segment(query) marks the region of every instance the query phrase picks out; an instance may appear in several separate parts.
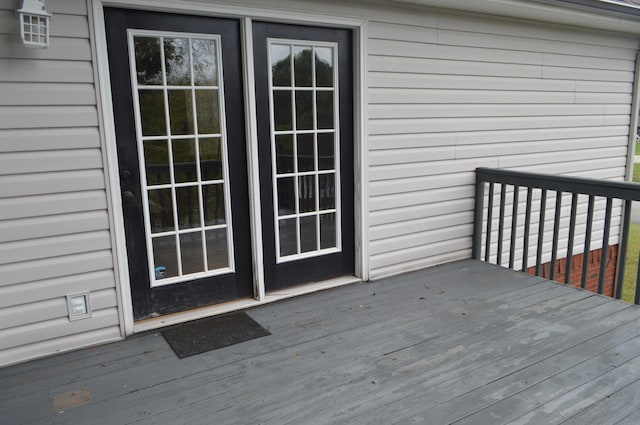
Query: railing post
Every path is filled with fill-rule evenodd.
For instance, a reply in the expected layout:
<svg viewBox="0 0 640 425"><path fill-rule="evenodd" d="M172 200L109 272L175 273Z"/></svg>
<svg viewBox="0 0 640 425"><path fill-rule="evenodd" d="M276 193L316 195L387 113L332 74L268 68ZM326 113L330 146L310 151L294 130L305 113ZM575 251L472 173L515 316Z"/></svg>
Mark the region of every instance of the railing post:
<svg viewBox="0 0 640 425"><path fill-rule="evenodd" d="M552 245L552 254L550 268L550 280L555 280L556 272L556 265L558 250L559 231L560 225L561 211L562 197L563 191L557 191L556 194L555 212L554 219L554 225Z"/></svg>
<svg viewBox="0 0 640 425"><path fill-rule="evenodd" d="M622 233L622 237L619 243L616 286L615 291L615 298L620 300L622 293L624 284L625 272L625 266L630 226L630 220L632 204L632 200L626 200L624 207L624 213Z"/></svg>
<svg viewBox="0 0 640 425"><path fill-rule="evenodd" d="M570 284L573 262L573 253L574 241L576 222L578 194L573 192L572 197L569 230L568 240L567 247L567 253L565 271L565 283Z"/></svg>
<svg viewBox="0 0 640 425"><path fill-rule="evenodd" d="M536 276L541 276L542 256L543 243L544 237L545 219L546 207L547 193L547 189L543 187L541 194L538 230L538 235L536 259L536 265L535 272Z"/></svg>
<svg viewBox="0 0 640 425"><path fill-rule="evenodd" d="M504 222L505 218L506 198L506 191L507 185L504 183L500 183L500 199L499 214L498 231L498 235L496 261L499 266L502 266L502 259L504 239Z"/></svg>
<svg viewBox="0 0 640 425"><path fill-rule="evenodd" d="M612 201L611 197L606 199L605 220L605 224L603 234L601 254L599 275L598 282L598 294L602 294L604 290L604 282L606 273L608 253L609 253L609 240L611 223L612 207Z"/></svg>
<svg viewBox="0 0 640 425"><path fill-rule="evenodd" d="M481 258L482 232L483 205L484 203L484 182L478 172L476 170L475 198L474 211L474 224L473 228L472 251L473 259L480 260Z"/></svg>
<svg viewBox="0 0 640 425"><path fill-rule="evenodd" d="M518 211L519 195L520 186L514 184L513 195L512 215L511 232L510 244L509 263L509 268L514 270L516 240Z"/></svg>
<svg viewBox="0 0 640 425"><path fill-rule="evenodd" d="M640 305L640 255L638 259L638 264L637 268L638 272L636 276L636 284L634 300L634 304L638 305L639 303Z"/></svg>
<svg viewBox="0 0 640 425"><path fill-rule="evenodd" d="M487 210L487 221L485 243L485 262L490 262L491 240L492 230L493 212L494 190L494 182L490 182L489 185L488 201ZM484 191L484 184L483 189Z"/></svg>
<svg viewBox="0 0 640 425"><path fill-rule="evenodd" d="M594 207L595 197L592 195L590 195L588 201L588 207L585 237L583 255L582 273L581 280L581 288L586 288L586 282L587 284L591 242L593 223Z"/></svg>
<svg viewBox="0 0 640 425"><path fill-rule="evenodd" d="M533 190L530 186L527 189L526 207L525 212L524 239L523 246L522 272L528 272L528 258L530 235L531 214L532 200L532 194Z"/></svg>

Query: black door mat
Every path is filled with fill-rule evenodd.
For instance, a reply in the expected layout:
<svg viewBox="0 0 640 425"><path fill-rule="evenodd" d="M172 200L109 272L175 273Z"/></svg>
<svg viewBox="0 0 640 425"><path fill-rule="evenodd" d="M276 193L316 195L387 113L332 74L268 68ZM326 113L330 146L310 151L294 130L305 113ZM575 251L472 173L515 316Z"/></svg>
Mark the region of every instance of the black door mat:
<svg viewBox="0 0 640 425"><path fill-rule="evenodd" d="M162 335L180 359L198 354L265 336L272 334L256 322L244 312L236 312L211 318L201 319L170 327L162 331Z"/></svg>

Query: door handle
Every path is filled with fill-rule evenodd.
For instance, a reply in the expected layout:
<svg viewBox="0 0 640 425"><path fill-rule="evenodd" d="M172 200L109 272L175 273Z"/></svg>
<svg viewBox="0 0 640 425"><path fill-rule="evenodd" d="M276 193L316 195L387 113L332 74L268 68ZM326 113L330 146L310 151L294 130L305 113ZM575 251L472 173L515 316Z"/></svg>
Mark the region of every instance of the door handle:
<svg viewBox="0 0 640 425"><path fill-rule="evenodd" d="M134 194L130 191L125 191L123 194L123 200L126 202L130 202L135 200L135 198Z"/></svg>

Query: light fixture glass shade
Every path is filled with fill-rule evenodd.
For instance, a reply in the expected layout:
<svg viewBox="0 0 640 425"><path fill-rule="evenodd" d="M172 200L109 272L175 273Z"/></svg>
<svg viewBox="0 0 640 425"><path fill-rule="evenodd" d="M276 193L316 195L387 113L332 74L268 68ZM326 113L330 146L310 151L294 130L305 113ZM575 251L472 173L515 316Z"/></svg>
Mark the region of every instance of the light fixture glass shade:
<svg viewBox="0 0 640 425"><path fill-rule="evenodd" d="M22 7L17 10L19 21L21 38L24 45L30 47L39 47L43 48L48 47L49 43L50 21L50 15L47 11L47 7L44 1L40 0L23 0Z"/></svg>

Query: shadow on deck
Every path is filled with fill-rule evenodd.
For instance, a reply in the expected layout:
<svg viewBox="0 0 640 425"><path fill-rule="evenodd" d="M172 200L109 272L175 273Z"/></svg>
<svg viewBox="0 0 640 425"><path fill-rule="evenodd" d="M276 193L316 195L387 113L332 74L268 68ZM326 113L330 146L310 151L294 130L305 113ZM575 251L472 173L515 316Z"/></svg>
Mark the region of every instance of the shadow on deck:
<svg viewBox="0 0 640 425"><path fill-rule="evenodd" d="M620 301L473 260L464 260L367 284L351 285L252 309L248 313L273 335L179 360L159 333L140 335L121 342L0 369L0 424L27 424L363 424L416 423L439 424L637 424L640 411L640 308ZM55 407L54 397L74 391L80 405L59 412Z"/></svg>

